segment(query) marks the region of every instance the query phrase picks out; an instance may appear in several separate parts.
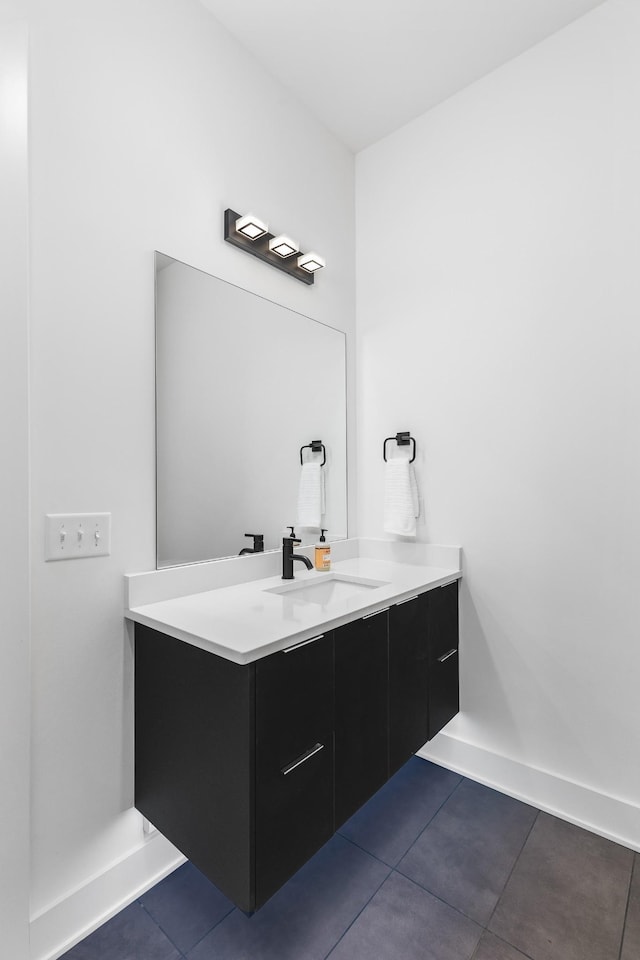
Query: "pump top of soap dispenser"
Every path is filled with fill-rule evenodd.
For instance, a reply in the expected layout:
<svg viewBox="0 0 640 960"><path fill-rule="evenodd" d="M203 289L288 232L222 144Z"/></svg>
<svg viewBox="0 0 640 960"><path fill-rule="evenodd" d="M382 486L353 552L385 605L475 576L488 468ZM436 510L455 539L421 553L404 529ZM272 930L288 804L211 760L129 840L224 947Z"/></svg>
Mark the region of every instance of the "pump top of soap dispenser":
<svg viewBox="0 0 640 960"><path fill-rule="evenodd" d="M325 535L326 529L321 528L321 534L318 542L315 546L315 568L319 571L328 572L331 568L331 547L326 541Z"/></svg>
<svg viewBox="0 0 640 960"><path fill-rule="evenodd" d="M290 530L290 534L291 538L295 539L296 537L294 529L294 526L288 525L287 524L287 528Z"/></svg>

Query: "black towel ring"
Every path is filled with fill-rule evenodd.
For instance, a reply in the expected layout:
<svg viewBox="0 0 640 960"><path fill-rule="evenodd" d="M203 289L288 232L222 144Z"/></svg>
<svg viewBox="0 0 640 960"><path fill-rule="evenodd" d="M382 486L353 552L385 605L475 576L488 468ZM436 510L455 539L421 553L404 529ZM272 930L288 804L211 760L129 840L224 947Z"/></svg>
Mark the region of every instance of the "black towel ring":
<svg viewBox="0 0 640 960"><path fill-rule="evenodd" d="M383 458L385 462L387 462L386 449L386 443L395 440L398 446L404 446L413 443L413 454L409 461L411 464L416 458L417 447L415 439L411 437L409 431L397 433L395 437L389 437L384 440L383 447Z"/></svg>
<svg viewBox="0 0 640 960"><path fill-rule="evenodd" d="M300 448L300 463L303 464L303 449L311 449L313 453L318 453L322 452L323 456L323 459L320 465L323 466L326 464L326 449L321 440L314 440Z"/></svg>

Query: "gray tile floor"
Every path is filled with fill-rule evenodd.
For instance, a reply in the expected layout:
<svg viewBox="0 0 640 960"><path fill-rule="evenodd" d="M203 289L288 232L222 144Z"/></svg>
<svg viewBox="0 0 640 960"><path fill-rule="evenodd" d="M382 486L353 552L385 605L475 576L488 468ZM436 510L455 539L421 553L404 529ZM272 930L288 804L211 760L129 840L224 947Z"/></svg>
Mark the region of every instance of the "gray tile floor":
<svg viewBox="0 0 640 960"><path fill-rule="evenodd" d="M244 916L188 862L67 953L64 960L366 960L640 960L640 855L421 759L414 758L362 808L254 917Z"/></svg>

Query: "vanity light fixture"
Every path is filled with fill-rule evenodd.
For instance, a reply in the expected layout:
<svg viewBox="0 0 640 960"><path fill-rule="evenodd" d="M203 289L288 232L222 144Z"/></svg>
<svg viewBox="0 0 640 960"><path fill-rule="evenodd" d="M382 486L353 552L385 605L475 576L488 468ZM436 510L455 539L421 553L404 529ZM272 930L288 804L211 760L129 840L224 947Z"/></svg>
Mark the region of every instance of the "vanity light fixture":
<svg viewBox="0 0 640 960"><path fill-rule="evenodd" d="M288 236L283 234L275 235L268 232L268 225L253 215L242 215L228 208L224 214L224 240L258 258L308 285L313 284L315 279L314 273L326 264L324 259L316 253L303 254L300 250L297 243Z"/></svg>
<svg viewBox="0 0 640 960"><path fill-rule="evenodd" d="M319 269L323 268L325 265L324 259L314 252L309 252L311 253L304 254L298 257L298 266L312 274Z"/></svg>
<svg viewBox="0 0 640 960"><path fill-rule="evenodd" d="M299 247L295 241L284 235L280 235L269 240L269 250L282 258L287 258L299 252Z"/></svg>
<svg viewBox="0 0 640 960"><path fill-rule="evenodd" d="M253 241L265 235L268 231L268 225L253 215L249 214L238 218L235 223L235 227L236 231L249 239Z"/></svg>

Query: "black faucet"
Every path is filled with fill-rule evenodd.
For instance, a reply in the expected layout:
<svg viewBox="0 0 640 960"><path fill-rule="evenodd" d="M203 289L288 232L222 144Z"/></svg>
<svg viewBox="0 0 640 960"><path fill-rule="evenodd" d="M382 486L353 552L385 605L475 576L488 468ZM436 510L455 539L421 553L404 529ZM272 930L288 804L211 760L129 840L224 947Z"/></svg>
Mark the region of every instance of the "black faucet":
<svg viewBox="0 0 640 960"><path fill-rule="evenodd" d="M284 537L282 550L283 552L283 568L282 579L294 579L293 566L294 561L302 561L308 569L314 569L311 562L305 555L293 553L294 544L300 544L301 540L291 537Z"/></svg>
<svg viewBox="0 0 640 960"><path fill-rule="evenodd" d="M260 534L245 534L246 537L252 537L254 542L252 547L245 547L238 553L241 555L264 552L264 535Z"/></svg>

